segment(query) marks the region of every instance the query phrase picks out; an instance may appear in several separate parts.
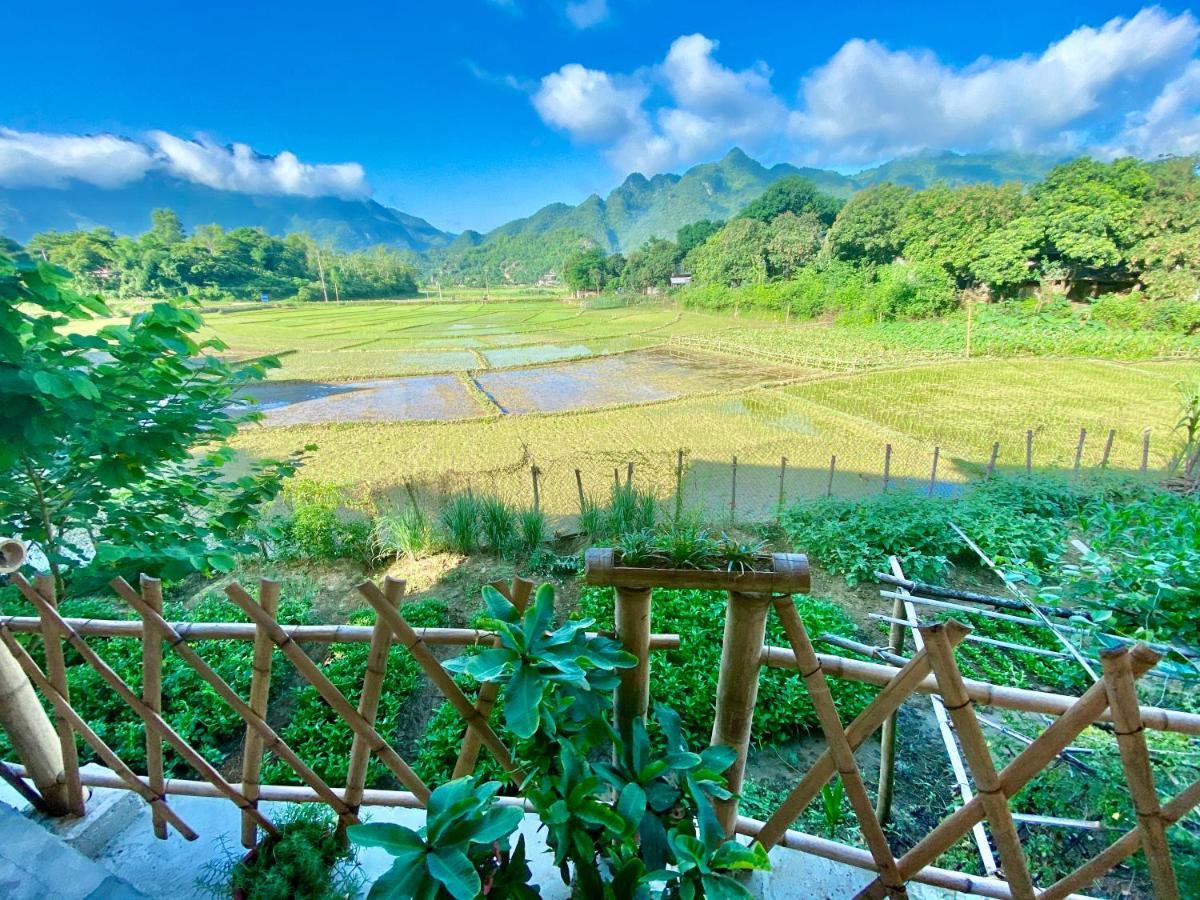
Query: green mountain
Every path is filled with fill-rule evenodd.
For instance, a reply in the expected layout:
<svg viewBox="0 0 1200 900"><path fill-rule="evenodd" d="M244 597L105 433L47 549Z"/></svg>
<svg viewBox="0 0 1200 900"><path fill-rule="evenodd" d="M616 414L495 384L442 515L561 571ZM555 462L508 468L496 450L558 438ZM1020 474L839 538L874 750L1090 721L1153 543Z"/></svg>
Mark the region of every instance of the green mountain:
<svg viewBox="0 0 1200 900"><path fill-rule="evenodd" d="M485 246L491 240L544 234L563 229L587 236L608 252L630 252L652 237L672 238L681 226L703 219L724 220L736 214L773 183L788 175L803 175L825 192L843 199L863 188L889 180L918 188L942 181L952 184L1017 181L1027 183L1039 180L1057 161L1047 157L1000 153L962 155L950 152L927 152L896 160L851 176L829 170L780 164L767 168L736 148L719 161L697 165L681 175L661 174L648 178L636 172L603 199L595 193L576 206L560 203L548 205L530 216L508 222L485 235L479 245Z"/></svg>

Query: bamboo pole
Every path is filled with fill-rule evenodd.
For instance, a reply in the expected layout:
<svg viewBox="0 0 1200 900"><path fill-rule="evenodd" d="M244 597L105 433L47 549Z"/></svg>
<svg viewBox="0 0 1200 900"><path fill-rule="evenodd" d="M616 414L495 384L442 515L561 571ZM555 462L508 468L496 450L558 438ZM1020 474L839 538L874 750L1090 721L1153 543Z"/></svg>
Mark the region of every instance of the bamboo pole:
<svg viewBox="0 0 1200 900"><path fill-rule="evenodd" d="M72 810L66 783L61 744L58 733L38 699L30 680L16 656L6 648L0 648L0 726L11 742L18 757L25 765L50 814L56 816L70 815ZM63 717L55 706L55 721Z"/></svg>
<svg viewBox="0 0 1200 900"><path fill-rule="evenodd" d="M26 685L35 683L62 717L69 721L89 745L121 781L126 789L132 789L144 798L162 821L171 824L187 841L195 840L198 836L166 803L162 792L153 790L141 781L117 755L74 710L66 698L57 690L28 653L15 639L8 629L0 627L0 638L6 647L3 656L16 662L26 677L22 679ZM33 775L35 786L39 779ZM43 799L48 795L43 791Z"/></svg>
<svg viewBox="0 0 1200 900"><path fill-rule="evenodd" d="M580 513L582 515L586 509L586 499L583 487L581 469L575 468L575 475Z"/></svg>
<svg viewBox="0 0 1200 900"><path fill-rule="evenodd" d="M162 709L162 647L160 638L148 629L144 629L142 639L143 686L142 697L149 707L161 715ZM146 729L146 762L148 779L151 790L161 797L164 780L162 738ZM163 607L161 582L142 574L139 581L143 599L161 615ZM167 824L156 807L152 805L152 827L156 838L164 841L167 837Z"/></svg>
<svg viewBox="0 0 1200 900"><path fill-rule="evenodd" d="M77 633L70 629L54 608L19 575L13 575L13 581L27 598L31 600L100 676L149 727L154 729L201 775L220 790L222 794L240 808L246 808L248 804L244 795L225 780L215 768L185 740L157 713L148 707L128 685ZM122 579L117 579L123 586L122 596L137 610L152 618L156 615L141 599L140 595ZM278 834L273 824L256 812L261 826L271 834ZM231 691L214 673L214 677L232 695ZM70 701L56 690L69 708Z"/></svg>
<svg viewBox="0 0 1200 900"><path fill-rule="evenodd" d="M927 495L932 497L936 484L936 480L940 451L940 447L935 446L933 453L933 457L930 480Z"/></svg>
<svg viewBox="0 0 1200 900"><path fill-rule="evenodd" d="M782 511L784 505L785 495L785 483L787 463L788 461L786 456L782 456L781 461L779 477L778 497L777 506L778 510Z"/></svg>
<svg viewBox="0 0 1200 900"><path fill-rule="evenodd" d="M286 635L298 643L369 643L372 636L372 626L336 625L279 625ZM208 640L253 641L256 636L254 623L182 622L167 622L171 629L187 641ZM142 620L64 618L63 622L81 636L141 638L145 630ZM456 628L418 628L414 630L425 644L437 646L462 646L490 644L496 636L494 631ZM0 623L15 633L39 633L42 621L37 617L0 616ZM651 634L651 650L676 649L681 645L678 634ZM613 636L608 632L587 632L588 637Z"/></svg>
<svg viewBox="0 0 1200 900"><path fill-rule="evenodd" d="M234 583L225 588L227 596L257 624L261 625L300 674L315 688L322 698L346 723L355 732L369 742L371 750L379 754L381 760L405 786L419 796L428 794L428 789L424 783L391 746L357 710L309 657L279 627L238 584ZM347 807L342 818L357 821L357 815Z"/></svg>
<svg viewBox="0 0 1200 900"><path fill-rule="evenodd" d="M800 671L814 706L832 758L888 896L893 897L908 897L895 859L870 800L852 748L848 741L826 680L806 630L799 616L792 596L777 596L772 602L800 666Z"/></svg>
<svg viewBox="0 0 1200 900"><path fill-rule="evenodd" d="M898 711L888 716L884 721L881 729L880 748L880 763L875 814L881 824L886 825L890 818L894 791L894 778ZM894 655L902 651L904 643L904 627L894 622L889 629L888 652ZM903 601L898 598L893 601L893 618L898 619L905 615ZM899 571L899 560L894 556L889 558L893 571Z"/></svg>
<svg viewBox="0 0 1200 900"><path fill-rule="evenodd" d="M249 705L259 716L265 719L268 706L274 645L265 628L255 624L256 634L253 649ZM249 803L257 809L260 786L259 780L263 756L263 744L261 734L248 726L244 741L242 767L242 789ZM260 578L259 601L264 612L273 619L277 619L280 594L279 582ZM243 847L251 849L258 843L257 828L253 817L242 813L241 839Z"/></svg>
<svg viewBox="0 0 1200 900"><path fill-rule="evenodd" d="M832 496L833 485L836 467L836 463L837 459L836 455L832 455L830 461L829 472L826 496Z"/></svg>
<svg viewBox="0 0 1200 900"><path fill-rule="evenodd" d="M919 651L908 664L899 669L879 666L875 668L887 669L892 675L880 683L883 688L863 711L846 728L845 733L851 748L856 750L905 700L930 673L929 659L925 651ZM833 775L835 770L832 757L827 749L814 763L763 827L760 840L768 850L780 841L792 822L796 819ZM829 664L842 658L818 654L817 658L826 674L841 677L837 666ZM954 622L950 632L951 640L957 643L968 630ZM786 655L791 658L787 668L797 668L794 652L789 650ZM771 647L774 653L768 655L782 654L780 650ZM868 663L859 663L866 666L875 666Z"/></svg>
<svg viewBox="0 0 1200 900"><path fill-rule="evenodd" d="M1032 472L1033 441L1034 433L1032 429L1026 431L1025 454L1025 466L1026 474L1030 475Z"/></svg>
<svg viewBox="0 0 1200 900"><path fill-rule="evenodd" d="M634 718L646 716L648 710L650 669L648 647L651 622L651 589L647 587L634 587L616 586L615 591L615 625L617 635L625 650L637 657L636 667L619 670L620 682L614 694L614 717L617 730L626 741L630 739Z"/></svg>
<svg viewBox="0 0 1200 900"><path fill-rule="evenodd" d="M1100 464L1100 469L1106 469L1108 465L1109 460L1115 437L1115 429L1110 429L1107 436Z"/></svg>
<svg viewBox="0 0 1200 900"><path fill-rule="evenodd" d="M973 635L969 635L966 639L968 643L978 643L1010 650L1059 659L1070 659L1071 657L1067 654L1057 651ZM869 614L869 618L914 629L919 628L920 624L913 611L907 618L897 620L892 617L873 613Z"/></svg>
<svg viewBox="0 0 1200 900"><path fill-rule="evenodd" d="M737 470L738 468L737 457L735 454L732 459L731 478L731 493L729 507L731 524L736 521L737 499Z"/></svg>
<svg viewBox="0 0 1200 900"><path fill-rule="evenodd" d="M540 504L539 481L540 469L535 465L531 465L531 473L533 497L533 508L535 512L540 510Z"/></svg>
<svg viewBox="0 0 1200 900"><path fill-rule="evenodd" d="M70 814L82 817L85 813L85 799L79 776L78 753L71 725L55 711L54 723L61 745L63 769ZM46 672L50 682L59 693L70 703L70 693L67 680L65 661L62 645L62 637L47 618L42 615L41 628L46 664ZM51 610L58 610L54 577L39 574L31 587ZM14 573L14 581L19 578L24 579Z"/></svg>
<svg viewBox="0 0 1200 900"><path fill-rule="evenodd" d="M1075 452L1073 466L1073 472L1075 476L1078 476L1081 466L1081 461L1086 438L1086 428L1081 428L1080 433Z"/></svg>
<svg viewBox="0 0 1200 900"><path fill-rule="evenodd" d="M518 788L524 783L525 775L502 742L489 725L487 719L480 714L398 611L388 605L382 591L370 581L365 581L358 585L358 590L386 622L401 644L408 649L429 678L465 719L469 729L478 729L482 741Z"/></svg>
<svg viewBox="0 0 1200 900"><path fill-rule="evenodd" d="M885 454L883 470L882 492L887 493L889 488L890 480L890 473L892 450L892 445L888 442L885 446Z"/></svg>
<svg viewBox="0 0 1200 900"><path fill-rule="evenodd" d="M734 762L726 772L726 787L736 796L727 800L713 800L717 816L727 834L732 835L737 816L737 795L741 789L747 758L754 712L759 684L759 667L754 663L764 643L766 618L770 602L769 595L751 594L729 591L717 688L715 717L710 744L732 747L737 754Z"/></svg>
<svg viewBox="0 0 1200 900"><path fill-rule="evenodd" d="M1140 715L1135 683L1128 655L1124 650L1110 650L1101 652L1103 681L1114 720L1114 730L1122 765L1142 836L1142 843L1156 900L1177 900L1179 892L1169 847L1165 835L1165 825L1147 750L1143 726Z"/></svg>
<svg viewBox="0 0 1200 900"><path fill-rule="evenodd" d="M682 448L677 451L676 471L675 514L675 522L678 523L682 520L683 502L683 493L682 488L684 457L684 451Z"/></svg>
<svg viewBox="0 0 1200 900"><path fill-rule="evenodd" d="M987 469L987 476L990 480L994 475L1000 446L1000 441L995 441L992 446L991 453Z"/></svg>
<svg viewBox="0 0 1200 900"><path fill-rule="evenodd" d="M475 770L478 757L482 744L480 733L476 730L467 728L463 738L463 744L456 762L452 777L457 778L472 774ZM515 576L509 586L501 581L493 582L491 586L509 600L519 612L524 612L533 588L533 582ZM499 685L493 682L486 682L480 685L474 709L486 720L489 718L499 693ZM499 638L493 640L493 646L499 646Z"/></svg>
<svg viewBox="0 0 1200 900"><path fill-rule="evenodd" d="M358 708L358 713L374 728L386 672L391 642L389 630L377 619L373 627L374 632L368 653ZM360 807L370 758L370 745L357 730L353 735L348 764L345 797L348 806L357 813ZM405 581L388 576L385 582L384 597L393 606L399 606L407 585Z"/></svg>
<svg viewBox="0 0 1200 900"><path fill-rule="evenodd" d="M1140 467L1140 474L1145 475L1148 470L1148 464L1150 447L1151 429L1148 428L1143 431L1142 449Z"/></svg>

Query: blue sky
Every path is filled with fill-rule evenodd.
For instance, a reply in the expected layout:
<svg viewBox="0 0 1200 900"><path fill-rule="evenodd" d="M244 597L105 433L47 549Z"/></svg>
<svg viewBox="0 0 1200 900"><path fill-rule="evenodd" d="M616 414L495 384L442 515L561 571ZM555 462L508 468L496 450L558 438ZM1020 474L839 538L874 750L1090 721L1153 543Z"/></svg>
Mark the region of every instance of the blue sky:
<svg viewBox="0 0 1200 900"><path fill-rule="evenodd" d="M72 178L115 187L158 167L213 186L254 192L367 194L450 230L485 229L555 200L573 202L614 187L629 170L678 171L738 144L760 159L857 169L918 148L1117 153L1200 152L1200 27L1188 7L1092 2L931 3L656 3L649 0L447 0L441 3L134 3L55 2L53 18L7 42L0 109L0 185L69 184ZM232 143L283 158L267 164ZM107 133L132 140L81 138Z"/></svg>

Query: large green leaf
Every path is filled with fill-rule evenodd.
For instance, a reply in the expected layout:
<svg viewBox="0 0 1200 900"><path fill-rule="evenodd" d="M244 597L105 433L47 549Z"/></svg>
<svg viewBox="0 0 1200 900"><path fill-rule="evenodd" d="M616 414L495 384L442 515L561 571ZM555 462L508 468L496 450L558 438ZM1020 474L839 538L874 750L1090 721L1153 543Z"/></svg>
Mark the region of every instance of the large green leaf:
<svg viewBox="0 0 1200 900"><path fill-rule="evenodd" d="M700 877L706 900L742 900L755 897L748 889L739 882L731 877L719 874L705 874Z"/></svg>
<svg viewBox="0 0 1200 900"><path fill-rule="evenodd" d="M472 900L481 894L481 885L479 876L468 856L456 847L438 848L426 857L426 863L430 872L456 900Z"/></svg>
<svg viewBox="0 0 1200 900"><path fill-rule="evenodd" d="M522 665L516 669L512 678L505 687L504 694L506 722L510 731L519 738L526 739L531 737L536 733L540 719L540 706L545 690L545 683L532 668L526 665Z"/></svg>
<svg viewBox="0 0 1200 900"><path fill-rule="evenodd" d="M380 847L395 855L408 852L424 852L425 842L416 831L394 823L368 823L349 826L346 830L347 835L355 845L366 847Z"/></svg>
<svg viewBox="0 0 1200 900"><path fill-rule="evenodd" d="M524 813L520 807L509 806L491 809L485 815L483 819L476 827L471 837L473 843L488 844L506 837L513 833L521 823Z"/></svg>
<svg viewBox="0 0 1200 900"><path fill-rule="evenodd" d="M430 881L425 864L425 853L421 852L404 854L396 857L391 867L374 882L368 896L370 900L409 900L420 895L423 882Z"/></svg>

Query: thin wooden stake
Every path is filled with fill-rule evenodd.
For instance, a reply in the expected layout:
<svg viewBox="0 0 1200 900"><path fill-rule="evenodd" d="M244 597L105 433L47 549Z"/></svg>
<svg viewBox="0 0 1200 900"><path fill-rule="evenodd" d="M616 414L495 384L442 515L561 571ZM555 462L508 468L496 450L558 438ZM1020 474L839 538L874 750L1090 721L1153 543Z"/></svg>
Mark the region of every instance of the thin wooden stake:
<svg viewBox="0 0 1200 900"><path fill-rule="evenodd" d="M990 480L994 475L1000 446L1000 442L996 440L993 444L987 470L987 476Z"/></svg>
<svg viewBox="0 0 1200 900"><path fill-rule="evenodd" d="M451 777L460 778L474 773L482 743L480 731L467 728L463 738L463 743ZM525 610L534 585L531 581L515 577L509 586L501 581L493 582L491 586L497 590L521 612ZM493 682L485 682L480 687L474 708L485 720L489 718L499 692L499 686ZM492 643L493 647L500 645L497 637ZM389 628L388 633L389 642L391 633Z"/></svg>
<svg viewBox="0 0 1200 900"><path fill-rule="evenodd" d="M677 524L681 521L683 508L683 498L682 487L684 456L684 451L681 447L677 452L676 475L675 510L675 520Z"/></svg>
<svg viewBox="0 0 1200 900"><path fill-rule="evenodd" d="M376 618L368 653L362 688L357 711L371 726L375 726L379 703L385 678L391 641L391 631ZM357 730L353 736L348 765L344 798L348 806L357 813L361 803L370 759L370 745ZM398 606L405 592L406 582L389 576L385 581L385 598L392 606Z"/></svg>
<svg viewBox="0 0 1200 900"><path fill-rule="evenodd" d="M586 511L586 499L583 486L581 470L577 468L575 470L575 476L577 488L579 508L581 515Z"/></svg>
<svg viewBox="0 0 1200 900"><path fill-rule="evenodd" d="M249 707L265 720L268 706L274 645L265 628L256 625L256 632L253 649ZM243 749L242 790L249 803L257 810L260 784L259 780L263 756L262 734L247 726ZM259 601L263 610L273 619L277 618L280 593L279 582L260 578ZM256 824L253 817L243 811L241 829L242 846L250 850L257 845L258 837Z"/></svg>
<svg viewBox="0 0 1200 900"><path fill-rule="evenodd" d="M618 489L620 486L619 469L614 466L613 474L614 472L614 484Z"/></svg>
<svg viewBox="0 0 1200 900"><path fill-rule="evenodd" d="M832 496L833 485L834 481L837 459L836 455L831 455L827 488L827 496Z"/></svg>
<svg viewBox="0 0 1200 900"><path fill-rule="evenodd" d="M55 711L54 724L62 746L62 754L68 803L72 814L82 817L85 813L83 788L80 781L78 755L72 726ZM43 616L42 634L46 664L46 672L50 682L69 704L70 696L66 674L65 660L62 647L62 637L50 622ZM39 574L35 579L33 589L52 610L58 610L54 577Z"/></svg>
<svg viewBox="0 0 1200 900"><path fill-rule="evenodd" d="M1151 429L1148 428L1143 431L1142 450L1140 468L1140 474L1145 475L1148 470L1148 464L1150 448L1151 433Z"/></svg>
<svg viewBox="0 0 1200 900"><path fill-rule="evenodd" d="M1030 475L1032 471L1032 460L1033 440L1034 434L1032 429L1026 431L1025 458L1025 466L1026 474Z"/></svg>
<svg viewBox="0 0 1200 900"><path fill-rule="evenodd" d="M1032 900L1036 896L1024 851L991 755L956 663L943 624L923 626L919 631L925 641L946 709L955 728L999 851L1005 876L1016 900Z"/></svg>
<svg viewBox="0 0 1200 900"><path fill-rule="evenodd" d="M736 521L737 499L737 458L735 454L732 459L731 480L731 494L729 506L730 512L730 520L731 524Z"/></svg>
<svg viewBox="0 0 1200 900"><path fill-rule="evenodd" d="M1081 428L1079 437L1074 457L1073 468L1074 475L1078 477L1081 467L1081 461L1086 438L1086 428Z"/></svg>
<svg viewBox="0 0 1200 900"><path fill-rule="evenodd" d="M158 713L162 713L162 648L160 636L145 628L142 638L143 689L142 697L149 707ZM160 736L146 728L146 762L149 787L156 795L163 796L165 784L162 741ZM140 578L140 586L143 599L158 612L162 613L163 603L160 581L142 574ZM152 827L156 838L164 841L167 837L167 824L156 804L152 806Z"/></svg>
<svg viewBox="0 0 1200 900"><path fill-rule="evenodd" d="M531 473L533 496L533 508L535 512L540 510L540 504L539 481L540 469L535 465L531 465Z"/></svg>
<svg viewBox="0 0 1200 900"><path fill-rule="evenodd" d="M629 487L632 485L632 482L634 470L634 462L631 461L627 463L627 471L626 486Z"/></svg>
<svg viewBox="0 0 1200 900"><path fill-rule="evenodd" d="M887 493L889 488L890 480L890 470L892 451L892 445L889 443L885 445L885 456L883 470L882 492Z"/></svg>
<svg viewBox="0 0 1200 900"><path fill-rule="evenodd" d="M894 791L894 780L896 745L896 733L898 712L894 712L884 720L881 731L880 746L880 764L875 812L880 823L886 825L890 818ZM896 656L903 651L905 631L903 626L893 621L889 630L888 652ZM895 620L905 616L903 601L898 597L893 600L892 616ZM889 560L894 573L901 574L899 560L893 556Z"/></svg>
<svg viewBox="0 0 1200 900"><path fill-rule="evenodd" d="M1101 651L1103 678L1114 722L1114 730L1124 773L1142 834L1142 840L1155 897L1161 900L1177 900L1179 893L1170 850L1165 835L1165 825L1148 754L1134 679L1128 654L1122 650Z"/></svg>
<svg viewBox="0 0 1200 900"><path fill-rule="evenodd" d="M785 495L785 482L787 463L787 457L783 456L781 459L779 478L778 495L777 507L781 512L784 505Z"/></svg>
<svg viewBox="0 0 1200 900"><path fill-rule="evenodd" d="M1114 441L1115 435L1115 429L1110 429L1108 433L1100 464L1100 469L1106 469L1108 465L1110 456Z"/></svg>
<svg viewBox="0 0 1200 900"><path fill-rule="evenodd" d="M935 445L933 456L930 480L927 495L932 497L936 484L936 479L940 452L940 448Z"/></svg>

